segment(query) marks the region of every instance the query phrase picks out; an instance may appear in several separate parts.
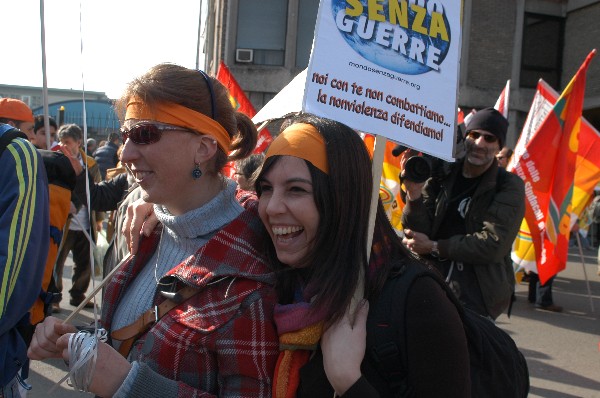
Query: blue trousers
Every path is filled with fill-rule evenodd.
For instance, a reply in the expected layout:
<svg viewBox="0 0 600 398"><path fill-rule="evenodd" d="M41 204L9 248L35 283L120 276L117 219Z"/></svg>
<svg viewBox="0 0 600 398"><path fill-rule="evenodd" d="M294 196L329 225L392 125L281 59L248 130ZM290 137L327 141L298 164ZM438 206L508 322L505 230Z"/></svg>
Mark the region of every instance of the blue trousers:
<svg viewBox="0 0 600 398"><path fill-rule="evenodd" d="M538 274L531 272L529 275L529 289L528 300L536 305L545 307L553 304L552 291L552 285L554 277L550 278L544 285L541 285Z"/></svg>
<svg viewBox="0 0 600 398"><path fill-rule="evenodd" d="M0 389L0 398L21 398L21 395L19 389L19 383L17 377L15 376L7 385L2 388L1 386Z"/></svg>

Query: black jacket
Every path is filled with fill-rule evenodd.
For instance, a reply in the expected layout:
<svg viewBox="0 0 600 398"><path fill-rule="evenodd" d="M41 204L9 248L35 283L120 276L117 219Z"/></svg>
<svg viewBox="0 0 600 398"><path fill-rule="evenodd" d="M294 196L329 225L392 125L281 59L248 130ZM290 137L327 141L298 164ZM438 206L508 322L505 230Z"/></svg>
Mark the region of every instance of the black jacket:
<svg viewBox="0 0 600 398"><path fill-rule="evenodd" d="M408 294L405 290L399 293L405 295L405 312L394 310L390 311L391 318L385 321L404 329L403 335L398 334L398 341L381 341L385 333L376 333L382 322L381 314L386 312L386 305L377 297L371 298L367 326L366 353L361 366L362 376L344 394L341 398L370 398L408 396L417 398L432 397L462 398L470 397L471 383L470 378L469 355L465 333L456 307L437 282L430 278L420 278L411 285ZM329 383L324 370L322 353L319 349L300 370L300 381L296 398L333 397L333 389ZM398 357L406 358L406 371L401 365L393 369L395 362L377 362L373 353L383 351L382 347L389 347L391 342L400 350ZM403 381L394 388L382 373L381 366L394 375L394 382ZM394 303L402 302L401 298L393 296L390 301ZM391 286L389 279L383 290Z"/></svg>
<svg viewBox="0 0 600 398"><path fill-rule="evenodd" d="M515 281L510 254L513 242L518 232L525 213L525 193L524 184L521 178L498 167L496 161L485 171L473 196L465 219L466 235L455 235L447 239L438 240L439 256L443 258L467 264L473 267L489 315L495 319L508 307L514 289ZM458 173L462 170L464 160L455 164L451 172L441 180L430 178L425 184L422 197L417 200L408 202L403 211L402 224L406 227L425 234L433 240L437 240L437 234L444 219L448 206L448 200Z"/></svg>
<svg viewBox="0 0 600 398"><path fill-rule="evenodd" d="M107 144L97 149L93 155L99 167L103 181L106 177L106 173L107 169L114 168L117 164L119 160L117 155L117 151L119 146L109 141Z"/></svg>

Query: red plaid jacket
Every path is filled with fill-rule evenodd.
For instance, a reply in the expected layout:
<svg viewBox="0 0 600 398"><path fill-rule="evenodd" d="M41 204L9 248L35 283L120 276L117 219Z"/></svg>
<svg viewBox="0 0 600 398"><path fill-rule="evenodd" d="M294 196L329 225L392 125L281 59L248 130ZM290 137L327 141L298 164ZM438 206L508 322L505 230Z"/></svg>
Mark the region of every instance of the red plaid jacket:
<svg viewBox="0 0 600 398"><path fill-rule="evenodd" d="M172 269L161 282L168 280L176 282L175 292L185 284L193 285L203 290L168 313L134 344L130 358L145 364L158 375L153 379L164 377L177 381L177 397L270 397L272 378L278 354L278 338L272 318L276 297L273 287L274 275L268 271L265 257L261 254L264 228L257 214L257 202L237 195L247 209L236 219L220 231L194 255ZM158 244L161 226L149 237L141 241L138 254L123 264L107 288L104 297L102 318L104 327L110 331L112 317L125 290L151 257ZM134 381L136 393L147 387L149 396L161 396L154 383ZM157 292L154 300L156 305L165 299Z"/></svg>

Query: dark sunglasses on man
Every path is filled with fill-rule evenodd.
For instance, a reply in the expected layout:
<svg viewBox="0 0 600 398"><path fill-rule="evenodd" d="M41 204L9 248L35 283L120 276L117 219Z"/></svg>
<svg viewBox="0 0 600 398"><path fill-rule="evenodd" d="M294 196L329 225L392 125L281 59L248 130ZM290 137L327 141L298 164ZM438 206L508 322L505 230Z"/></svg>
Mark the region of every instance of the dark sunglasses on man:
<svg viewBox="0 0 600 398"><path fill-rule="evenodd" d="M486 134L475 131L469 131L467 134L467 138L469 138L475 141L481 137L483 137L486 142L489 143L493 143L497 141L499 139L494 135L490 134Z"/></svg>

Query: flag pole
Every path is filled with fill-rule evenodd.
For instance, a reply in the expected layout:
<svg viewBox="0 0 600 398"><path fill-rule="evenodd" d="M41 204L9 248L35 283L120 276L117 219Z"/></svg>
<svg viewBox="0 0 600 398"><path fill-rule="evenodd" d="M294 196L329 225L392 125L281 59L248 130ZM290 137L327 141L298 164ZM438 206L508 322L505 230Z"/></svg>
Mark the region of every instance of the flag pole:
<svg viewBox="0 0 600 398"><path fill-rule="evenodd" d="M44 128L47 133L46 136L46 149L50 149L51 144L50 139L49 109L48 102L47 70L46 63L46 51L45 28L45 15L44 0L40 0L40 17L41 39L42 72L42 88L43 104L44 124Z"/></svg>
<svg viewBox="0 0 600 398"><path fill-rule="evenodd" d="M200 68L200 48L202 36L202 0L200 0L199 8L198 23L198 29L196 55L196 62L195 66L197 70L202 69L202 70L205 68Z"/></svg>
<svg viewBox="0 0 600 398"><path fill-rule="evenodd" d="M587 272L585 266L585 262L582 248L582 244L580 238L579 232L575 232L579 251L583 270L587 288L589 300L590 300L591 311L595 313L593 302L589 281L587 274Z"/></svg>
<svg viewBox="0 0 600 398"><path fill-rule="evenodd" d="M383 161L387 140L384 136L375 135L372 165L373 186L372 187L367 236L367 243L366 247L367 253L367 265L369 263L375 223L377 211L377 206L379 198L380 182L383 169ZM351 310L350 314L355 314L359 304L364 296L364 289L365 279L364 268L361 268L351 304Z"/></svg>
<svg viewBox="0 0 600 398"><path fill-rule="evenodd" d="M257 131L259 132L263 130L271 120L270 119L263 122L257 127Z"/></svg>

